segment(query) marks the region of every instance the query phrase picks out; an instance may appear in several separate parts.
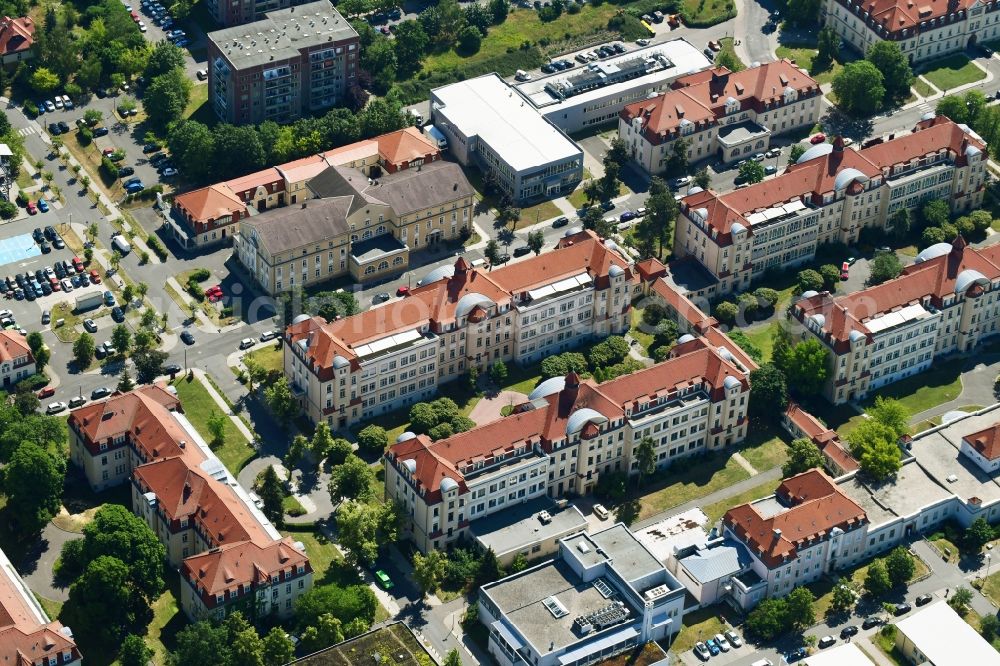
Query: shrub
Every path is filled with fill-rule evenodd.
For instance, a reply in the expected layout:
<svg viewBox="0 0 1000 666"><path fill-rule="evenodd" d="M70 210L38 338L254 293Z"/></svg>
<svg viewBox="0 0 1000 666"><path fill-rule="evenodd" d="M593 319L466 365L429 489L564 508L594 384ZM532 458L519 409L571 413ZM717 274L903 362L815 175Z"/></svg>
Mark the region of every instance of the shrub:
<svg viewBox="0 0 1000 666"><path fill-rule="evenodd" d="M204 268L199 268L192 271L189 280L194 280L198 282L203 282L207 280L212 276L209 270Z"/></svg>
<svg viewBox="0 0 1000 666"><path fill-rule="evenodd" d="M186 285L186 289L192 297L199 301L203 301L205 297L204 291L198 282L193 277L188 280Z"/></svg>
<svg viewBox="0 0 1000 666"><path fill-rule="evenodd" d="M147 246L162 260L167 260L167 253L165 248L158 238L154 234L148 237L146 242Z"/></svg>
<svg viewBox="0 0 1000 666"><path fill-rule="evenodd" d="M119 171L117 165L112 160L107 157L103 157L101 161L101 169L104 174L114 180L119 177Z"/></svg>
<svg viewBox="0 0 1000 666"><path fill-rule="evenodd" d="M0 201L0 218L6 219L10 219L17 215L18 211L18 207L14 203L7 201Z"/></svg>

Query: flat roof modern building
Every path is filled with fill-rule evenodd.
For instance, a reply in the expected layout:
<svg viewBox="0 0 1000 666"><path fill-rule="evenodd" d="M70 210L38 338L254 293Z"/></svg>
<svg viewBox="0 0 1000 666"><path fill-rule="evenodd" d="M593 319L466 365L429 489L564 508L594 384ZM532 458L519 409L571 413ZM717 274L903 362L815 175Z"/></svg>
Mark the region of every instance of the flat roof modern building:
<svg viewBox="0 0 1000 666"><path fill-rule="evenodd" d="M874 666L874 664L856 644L846 643L811 655L803 662L803 666Z"/></svg>
<svg viewBox="0 0 1000 666"><path fill-rule="evenodd" d="M490 630L489 651L501 666L567 666L575 664L589 664L639 646L649 641L662 640L679 631L685 593L683 587L649 551L621 523L595 534L578 534L561 540L557 558L480 588L479 619Z"/></svg>
<svg viewBox="0 0 1000 666"><path fill-rule="evenodd" d="M497 74L488 74L432 90L430 99L433 124L447 137L449 148L457 160L465 166L476 166L517 204L569 194L581 180L583 172L583 154L581 149L556 125L541 115Z"/></svg>
<svg viewBox="0 0 1000 666"><path fill-rule="evenodd" d="M507 567L520 555L530 561L550 556L558 550L558 542L563 538L587 529L588 521L576 506L561 508L549 498L541 497L476 520L470 523L470 535L481 550L493 550L501 566Z"/></svg>
<svg viewBox="0 0 1000 666"><path fill-rule="evenodd" d="M1000 653L994 648L944 601L939 601L896 623L896 647L913 663L934 666L1000 666Z"/></svg>
<svg viewBox="0 0 1000 666"><path fill-rule="evenodd" d="M568 133L573 133L617 121L619 113L626 104L647 98L669 89L672 83L680 77L707 69L712 64L701 51L682 38L630 51L621 55L575 67L558 73L515 85L518 92L544 117Z"/></svg>
<svg viewBox="0 0 1000 666"><path fill-rule="evenodd" d="M208 34L208 78L209 102L217 116L223 121L238 125L272 120L279 123L287 123L303 115L334 106L356 79L359 48L359 34L328 0L320 0L267 13L264 18L253 23L219 30Z"/></svg>

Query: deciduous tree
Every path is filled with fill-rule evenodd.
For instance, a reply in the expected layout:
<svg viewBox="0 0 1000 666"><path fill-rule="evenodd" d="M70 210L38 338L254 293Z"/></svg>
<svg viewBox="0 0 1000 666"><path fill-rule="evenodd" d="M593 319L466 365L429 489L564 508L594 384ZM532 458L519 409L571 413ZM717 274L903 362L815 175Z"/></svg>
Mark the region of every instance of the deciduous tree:
<svg viewBox="0 0 1000 666"><path fill-rule="evenodd" d="M884 561L881 559L874 559L869 566L864 583L864 589L872 598L879 599L888 593L892 586Z"/></svg>
<svg viewBox="0 0 1000 666"><path fill-rule="evenodd" d="M788 402L788 389L785 375L772 363L766 363L750 373L750 396L748 406L748 410L752 418L766 421L778 418L785 412Z"/></svg>
<svg viewBox="0 0 1000 666"><path fill-rule="evenodd" d="M352 454L348 456L344 463L334 468L332 472L328 487L331 498L335 504L344 499L366 501L373 497L372 486L375 480L375 475L370 466L360 458Z"/></svg>
<svg viewBox="0 0 1000 666"><path fill-rule="evenodd" d="M424 596L435 592L438 588L444 575L446 562L444 555L439 550L432 550L425 556L418 552L413 555L413 573L414 579Z"/></svg>
<svg viewBox="0 0 1000 666"><path fill-rule="evenodd" d="M385 429L375 424L371 424L363 429L358 433L357 442L360 449L370 454L380 454L384 452L389 443Z"/></svg>
<svg viewBox="0 0 1000 666"><path fill-rule="evenodd" d="M910 88L913 82L914 75L907 56L903 54L897 42L885 40L877 40L867 51L866 58L881 73L885 90L885 96L884 101L892 103L905 100L910 94Z"/></svg>
<svg viewBox="0 0 1000 666"><path fill-rule="evenodd" d="M763 181L765 176L765 172L763 164L753 159L749 159L739 166L738 177L740 181L752 184Z"/></svg>
<svg viewBox="0 0 1000 666"><path fill-rule="evenodd" d="M895 253L882 253L875 257L870 263L870 270L869 285L876 285L899 276L902 271L902 265L899 259Z"/></svg>
<svg viewBox="0 0 1000 666"><path fill-rule="evenodd" d="M292 394L286 377L281 377L265 389L264 393L267 404L276 417L283 425L287 425L291 420L294 415L298 413L298 406Z"/></svg>
<svg viewBox="0 0 1000 666"><path fill-rule="evenodd" d="M57 457L31 441L23 441L15 450L10 460L2 470L2 487L7 499L8 512L13 518L20 533L28 535L36 534L59 512L65 474L65 459Z"/></svg>
<svg viewBox="0 0 1000 666"><path fill-rule="evenodd" d="M789 477L814 468L822 468L825 463L825 458L817 446L810 440L806 438L797 438L789 444L788 459L782 469L784 477Z"/></svg>
<svg viewBox="0 0 1000 666"><path fill-rule="evenodd" d="M398 515L396 506L388 503L375 505L349 500L339 506L336 517L340 543L348 549L348 557L351 561L367 564L373 563L377 555L380 544L394 541L398 533Z"/></svg>
<svg viewBox="0 0 1000 666"><path fill-rule="evenodd" d="M860 60L846 64L842 70L835 75L832 84L839 106L845 113L857 117L866 117L872 115L881 105L885 97L885 87L882 73L870 62L866 60Z"/></svg>
<svg viewBox="0 0 1000 666"><path fill-rule="evenodd" d="M284 515L283 502L285 494L285 489L272 464L268 465L262 473L257 492L263 505L262 510L271 522L280 527L283 523Z"/></svg>
<svg viewBox="0 0 1000 666"><path fill-rule="evenodd" d="M915 561L913 556L904 546L898 546L889 553L885 560L885 565L890 582L893 587L897 587L904 586L913 577L915 570Z"/></svg>

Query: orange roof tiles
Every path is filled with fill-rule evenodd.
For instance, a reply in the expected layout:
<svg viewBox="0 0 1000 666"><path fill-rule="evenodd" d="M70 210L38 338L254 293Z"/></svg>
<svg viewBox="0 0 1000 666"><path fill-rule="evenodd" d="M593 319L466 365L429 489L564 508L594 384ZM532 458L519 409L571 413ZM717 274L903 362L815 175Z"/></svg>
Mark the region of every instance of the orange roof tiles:
<svg viewBox="0 0 1000 666"><path fill-rule="evenodd" d="M869 179L889 175L892 167L947 149L954 155L957 164L964 164L966 151L970 146L985 151L984 144L946 117L939 117L918 123L913 132L870 146L859 151L843 147L842 142L835 143L833 152L788 167L785 172L769 180L723 194L708 190L685 197L681 203L682 210L690 216L692 211L705 208L708 225L718 232L717 242L721 245L729 243L731 226L737 222L752 232L752 224L747 220L747 215L778 205L795 201L802 201L807 204L818 204L824 194L833 193L837 175L848 169L855 169Z"/></svg>
<svg viewBox="0 0 1000 666"><path fill-rule="evenodd" d="M272 576L281 572L294 573L300 565L307 571L311 571L308 557L296 549L292 540L287 537L279 541L273 541L265 545L247 541L225 545L185 559L181 566L182 576L196 585L214 601L214 597L252 583L262 583ZM216 604L208 603L210 608Z"/></svg>
<svg viewBox="0 0 1000 666"><path fill-rule="evenodd" d="M380 157L389 164L400 165L440 154L440 150L437 145L429 140L416 127L408 127L401 130L376 137Z"/></svg>
<svg viewBox="0 0 1000 666"><path fill-rule="evenodd" d="M246 212L246 206L225 183L221 183L191 191L177 196L174 201L174 205L184 210L192 219L202 221L220 218Z"/></svg>
<svg viewBox="0 0 1000 666"><path fill-rule="evenodd" d="M412 460L415 466L413 476L416 485L430 503L440 498L440 483L447 476L465 489L464 470L466 466L524 447L528 452L536 444L550 451L552 444L564 440L571 416L580 409L592 409L611 421L619 420L630 410L655 398L673 393L679 388L706 383L708 392L715 398L727 377L734 377L747 389L747 377L706 343L700 342L674 349L678 356L642 370L599 385L592 379L581 381L573 375L567 377L565 388L543 398L518 405L510 416L436 442L422 435L394 444L389 451L389 458L400 463ZM583 431L582 437L596 436L597 432Z"/></svg>
<svg viewBox="0 0 1000 666"><path fill-rule="evenodd" d="M232 192L237 193L256 190L257 188L282 182L283 178L278 169L274 167L271 167L224 182Z"/></svg>
<svg viewBox="0 0 1000 666"><path fill-rule="evenodd" d="M999 423L982 430L966 435L963 439L987 460L994 460L1000 457L1000 423Z"/></svg>
<svg viewBox="0 0 1000 666"><path fill-rule="evenodd" d="M739 101L743 110L753 108L758 110L783 98L785 90L790 87L798 92L799 96L810 93L819 94L819 84L786 58L734 73L723 67L682 77L673 83L672 89L655 98L629 104L619 114L627 121L642 117L642 130L648 140L655 144L672 137L685 121L704 127L712 124L725 115L725 102L731 98Z"/></svg>
<svg viewBox="0 0 1000 666"><path fill-rule="evenodd" d="M846 531L868 521L863 509L840 490L836 484L822 471L813 469L785 480L778 488L775 496L787 509L774 515L764 516L750 503L730 509L723 518L724 525L731 530L769 567L775 567L796 558L799 550L827 537L835 527Z"/></svg>
<svg viewBox="0 0 1000 666"><path fill-rule="evenodd" d="M811 440L831 463L845 473L859 469L859 465L857 461L845 448L837 432L827 427L814 416L796 403L790 402L786 411L786 417L803 436Z"/></svg>
<svg viewBox="0 0 1000 666"><path fill-rule="evenodd" d="M637 280L627 260L606 245L591 230L562 239L559 249L490 271L473 268L462 258L457 259L456 269L452 277L413 288L405 298L352 316L326 323L316 316L286 328L286 339L291 345L306 340L306 357L321 369L329 368L337 354L349 361L356 360L355 347L396 333L426 327L431 330L454 321L459 302L467 295L482 295L499 306L507 304L529 290L584 273L588 273L598 286L606 283L611 266L616 265L623 269L628 279Z"/></svg>
<svg viewBox="0 0 1000 666"><path fill-rule="evenodd" d="M880 39L886 39L904 30L918 30L924 32L936 28L953 24L949 17L964 21L964 13L976 3L971 0L841 0L841 4L850 11L865 11L871 23L887 32L877 32ZM906 36L913 36L912 32Z"/></svg>
<svg viewBox="0 0 1000 666"><path fill-rule="evenodd" d="M12 18L5 15L0 22L0 54L11 54L26 51L32 48L34 42L33 37L36 26L30 17Z"/></svg>
<svg viewBox="0 0 1000 666"><path fill-rule="evenodd" d="M7 362L11 362L20 359L34 360L31 350L24 336L13 330L0 330L0 361Z"/></svg>

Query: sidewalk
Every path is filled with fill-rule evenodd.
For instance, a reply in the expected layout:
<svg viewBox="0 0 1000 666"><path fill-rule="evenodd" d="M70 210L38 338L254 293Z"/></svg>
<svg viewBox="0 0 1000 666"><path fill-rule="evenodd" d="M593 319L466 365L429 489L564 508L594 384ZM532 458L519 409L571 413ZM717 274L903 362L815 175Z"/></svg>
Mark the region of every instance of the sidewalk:
<svg viewBox="0 0 1000 666"><path fill-rule="evenodd" d="M233 422L236 427L244 436L248 442L253 442L255 438L254 435L240 418L232 413L232 410L228 404L216 390L212 383L206 380L204 371L197 368L192 368L191 370L196 378L200 381L222 412L228 416Z"/></svg>

